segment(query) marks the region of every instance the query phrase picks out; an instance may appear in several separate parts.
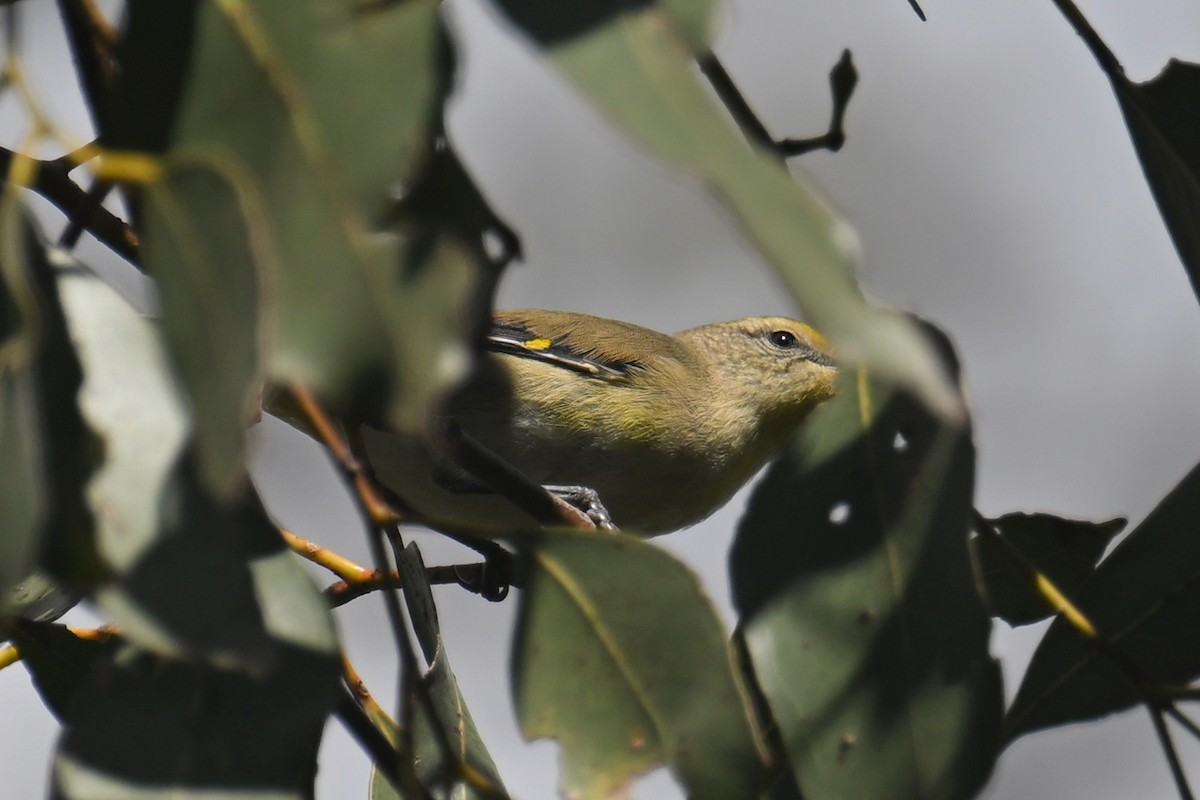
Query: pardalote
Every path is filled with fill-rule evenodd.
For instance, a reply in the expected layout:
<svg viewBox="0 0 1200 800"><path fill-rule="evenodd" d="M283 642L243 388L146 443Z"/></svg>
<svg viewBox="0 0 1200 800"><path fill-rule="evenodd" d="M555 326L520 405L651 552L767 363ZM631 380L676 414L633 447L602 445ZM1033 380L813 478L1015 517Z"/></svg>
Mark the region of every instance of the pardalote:
<svg viewBox="0 0 1200 800"><path fill-rule="evenodd" d="M690 526L718 509L774 455L816 406L834 394L837 369L828 342L808 325L781 317L758 317L705 325L669 335L624 322L565 311L512 310L495 313L484 358L472 378L451 397L444 410L472 437L534 481L546 485L586 487L594 490L613 521L622 531L651 536ZM463 531L492 535L536 524L508 501L483 490L454 465L434 457L424 442L365 428L366 453L378 480L424 519Z"/></svg>

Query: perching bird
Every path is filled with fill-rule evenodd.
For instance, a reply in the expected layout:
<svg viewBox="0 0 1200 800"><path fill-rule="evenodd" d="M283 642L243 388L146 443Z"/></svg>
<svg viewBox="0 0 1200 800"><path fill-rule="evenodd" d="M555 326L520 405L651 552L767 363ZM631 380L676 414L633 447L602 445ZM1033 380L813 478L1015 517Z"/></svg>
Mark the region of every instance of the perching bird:
<svg viewBox="0 0 1200 800"><path fill-rule="evenodd" d="M828 342L808 325L785 318L759 317L706 325L669 335L624 322L569 312L534 310L497 311L487 342L489 352L473 378L449 401L445 412L475 439L531 479L541 484L591 488L621 530L648 536L687 527L711 515L777 453L810 412L835 392L836 368ZM531 524L530 518L485 493L461 490L471 482L451 466L433 463L420 443L368 428L363 432L369 459L379 481L430 522L491 534Z"/></svg>

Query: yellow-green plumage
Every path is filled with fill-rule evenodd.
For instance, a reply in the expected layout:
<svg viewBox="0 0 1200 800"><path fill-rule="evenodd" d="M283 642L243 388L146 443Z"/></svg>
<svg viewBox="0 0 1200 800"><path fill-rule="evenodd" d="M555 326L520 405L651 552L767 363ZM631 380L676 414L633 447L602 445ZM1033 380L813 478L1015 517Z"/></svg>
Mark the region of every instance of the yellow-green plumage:
<svg viewBox="0 0 1200 800"><path fill-rule="evenodd" d="M768 460L816 405L833 395L836 370L826 341L805 324L782 318L764 317L707 325L670 336L627 323L568 312L521 310L497 312L489 353L474 378L451 400L446 411L479 441L538 483L585 486L595 490L619 528L649 536L692 525L716 510ZM384 482L406 500L404 487L381 475ZM451 510L431 514L414 502L416 510L435 519ZM379 474L376 451L370 454ZM467 508L460 501L454 514Z"/></svg>

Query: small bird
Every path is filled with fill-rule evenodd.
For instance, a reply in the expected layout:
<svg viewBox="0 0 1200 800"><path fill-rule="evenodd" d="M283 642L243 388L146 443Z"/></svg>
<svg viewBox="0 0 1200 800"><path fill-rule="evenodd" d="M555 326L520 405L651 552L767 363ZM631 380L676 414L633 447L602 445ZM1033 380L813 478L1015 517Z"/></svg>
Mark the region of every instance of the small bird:
<svg viewBox="0 0 1200 800"><path fill-rule="evenodd" d="M834 395L837 370L828 341L807 325L781 317L758 317L705 325L669 335L625 322L571 312L538 310L497 311L487 341L488 352L471 379L450 398L444 411L470 436L535 482L560 488L593 490L617 527L628 532L650 537L693 525L717 510L775 454L816 406ZM440 522L462 530L496 533L531 524L529 517L477 491L462 491L471 482L451 464L429 462L429 449L417 441L369 428L363 430L368 457L379 481L432 524Z"/></svg>

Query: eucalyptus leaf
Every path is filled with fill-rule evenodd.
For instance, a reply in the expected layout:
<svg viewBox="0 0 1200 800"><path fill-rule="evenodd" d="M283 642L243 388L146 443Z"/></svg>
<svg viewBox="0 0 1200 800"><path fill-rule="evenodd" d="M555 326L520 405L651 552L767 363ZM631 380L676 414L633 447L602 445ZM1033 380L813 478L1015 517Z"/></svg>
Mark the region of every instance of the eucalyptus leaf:
<svg viewBox="0 0 1200 800"><path fill-rule="evenodd" d="M309 0L284 4L251 0L237 4L205 3L198 7L192 30L176 30L191 58L165 151L144 191L144 264L159 282L170 346L193 408L200 475L218 491L234 491L243 467L243 430L256 412L262 381L305 383L339 416L382 419L399 430L418 429L442 394L469 366L468 334L481 325L493 275L485 269L481 243L441 219L419 214L397 219L392 212L396 200L415 192L440 139L441 106L451 62L436 0L417 0L368 8ZM137 13L155 13L133 5L127 49L151 65L162 48L150 27L139 23Z"/></svg>
<svg viewBox="0 0 1200 800"><path fill-rule="evenodd" d="M561 744L562 793L577 798L607 798L623 790L633 777L663 763L670 767L691 797L727 800L758 797L763 769L741 686L731 668L731 656L721 624L693 574L659 548L632 536L555 530L538 536L528 542L528 571L513 652L514 693L522 731L527 738L553 737Z"/></svg>
<svg viewBox="0 0 1200 800"><path fill-rule="evenodd" d="M1200 65L1172 59L1158 77L1143 83L1132 82L1121 72L1108 72L1146 177L1161 214L1196 294L1200 299Z"/></svg>
<svg viewBox="0 0 1200 800"><path fill-rule="evenodd" d="M435 719L431 720L422 705L414 697L409 700L414 706L413 754L417 779L432 796L466 800L507 797L496 767L479 734L449 663L442 638L433 596L418 547L414 541L407 546L398 559L398 567L403 579L403 590L413 627L429 665L422 677L434 706ZM372 771L370 794L371 800L390 800L404 796L377 768ZM399 738L394 721L388 719L385 733L394 744ZM442 740L453 748L452 757L459 763L450 765L441 745ZM434 724L441 729L440 738L434 731Z"/></svg>
<svg viewBox="0 0 1200 800"><path fill-rule="evenodd" d="M999 668L988 652L990 620L973 583L967 547L975 456L968 429L939 422L914 396L856 370L844 374L839 396L818 410L755 490L737 533L731 564L734 598L741 616L740 628L759 688L774 719L800 793L807 798L956 798L972 796L988 778L997 754L1002 702ZM931 339L953 373L956 369L945 337L936 333Z"/></svg>
<svg viewBox="0 0 1200 800"><path fill-rule="evenodd" d="M61 625L23 621L12 626L13 640L19 649L23 662L29 670L39 693L49 708L62 723L69 723L73 718L73 710L79 702L87 702L86 693L96 667L107 662L121 644L116 638L82 638Z"/></svg>
<svg viewBox="0 0 1200 800"><path fill-rule="evenodd" d="M1125 526L1125 519L1115 519L1097 523L1063 518L1048 514L1011 513L988 522L996 535L977 535L971 539L971 552L983 590L992 614L1013 625L1029 624L1046 618L1057 612L1038 589L1038 575L1047 579L1060 591L1071 597L1084 585L1109 543Z"/></svg>
<svg viewBox="0 0 1200 800"><path fill-rule="evenodd" d="M40 570L28 576L17 584L9 594L2 606L7 613L34 622L50 622L60 617L77 604L81 598L81 594L67 589Z"/></svg>
<svg viewBox="0 0 1200 800"><path fill-rule="evenodd" d="M253 674L155 656L129 648L122 650L90 684L86 697L76 699L71 721L61 738L51 773L56 797L69 798L124 797L139 800L243 800L300 800L311 797L317 748L324 724L336 697L340 664L337 657L283 644L272 666L261 673Z"/></svg>
<svg viewBox="0 0 1200 800"><path fill-rule="evenodd" d="M1185 685L1200 675L1200 642L1194 634L1196 620L1200 614L1200 537L1195 536L1195 523L1200 517L1200 466L1193 468L1137 528L1120 543L1071 599L1126 665L1115 662L1064 619L1057 619L1040 642L1007 716L1004 727L1008 739L1046 727L1095 718L1129 708L1143 698L1126 668L1131 668L1148 692L1160 685Z"/></svg>
<svg viewBox="0 0 1200 800"><path fill-rule="evenodd" d="M90 546L93 521L84 501L84 489L98 457L95 439L82 418L75 398L82 378L80 364L68 336L56 284L51 252L14 192L7 191L0 200L0 509L0 611L8 610L15 585L33 573L39 562L61 579L79 587L94 581L99 570Z"/></svg>

